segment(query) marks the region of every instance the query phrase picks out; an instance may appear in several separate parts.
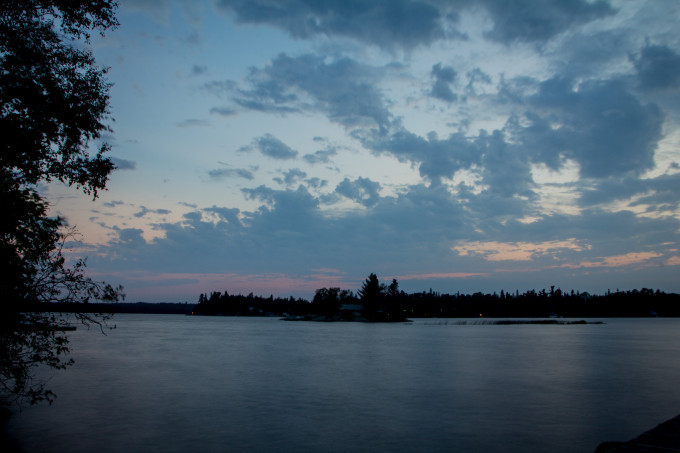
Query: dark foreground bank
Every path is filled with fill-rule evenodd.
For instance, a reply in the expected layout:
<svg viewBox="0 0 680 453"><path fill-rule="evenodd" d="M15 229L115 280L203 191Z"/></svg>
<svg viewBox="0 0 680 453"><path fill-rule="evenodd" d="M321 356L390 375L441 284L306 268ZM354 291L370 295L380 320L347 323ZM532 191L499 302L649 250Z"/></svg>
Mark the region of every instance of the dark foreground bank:
<svg viewBox="0 0 680 453"><path fill-rule="evenodd" d="M680 451L680 414L674 418L661 424L654 428L627 442L605 442L599 445L594 453L623 453L672 452L676 452Z"/></svg>

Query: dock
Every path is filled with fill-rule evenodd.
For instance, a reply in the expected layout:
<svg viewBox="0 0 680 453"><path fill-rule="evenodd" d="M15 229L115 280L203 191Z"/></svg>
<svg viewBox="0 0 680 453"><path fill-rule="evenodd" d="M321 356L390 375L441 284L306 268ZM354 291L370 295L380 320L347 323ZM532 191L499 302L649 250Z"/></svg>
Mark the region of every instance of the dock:
<svg viewBox="0 0 680 453"><path fill-rule="evenodd" d="M680 414L674 418L663 423L633 439L625 442L605 442L599 445L594 453L655 453L680 452Z"/></svg>

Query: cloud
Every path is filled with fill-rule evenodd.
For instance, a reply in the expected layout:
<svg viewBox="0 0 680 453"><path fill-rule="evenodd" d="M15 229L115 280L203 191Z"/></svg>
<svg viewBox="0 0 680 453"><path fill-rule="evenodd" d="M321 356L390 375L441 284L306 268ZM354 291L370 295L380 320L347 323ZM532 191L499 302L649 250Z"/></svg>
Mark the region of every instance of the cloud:
<svg viewBox="0 0 680 453"><path fill-rule="evenodd" d="M643 264L654 258L662 257L663 254L655 252L632 252L626 254L604 257L596 261L584 261L574 265L570 264L562 266L571 268L578 267L590 268L597 267L619 267Z"/></svg>
<svg viewBox="0 0 680 453"><path fill-rule="evenodd" d="M381 93L376 86L384 70L361 64L349 58L341 58L329 61L325 56L308 54L296 57L281 54L262 69L252 69L247 81L250 87L238 90L232 100L242 107L255 110L274 113L287 113L304 111L324 113L330 120L349 128L358 127L378 127L385 130L392 118Z"/></svg>
<svg viewBox="0 0 680 453"><path fill-rule="evenodd" d="M367 178L360 177L353 181L346 178L336 186L335 192L361 204L368 207L373 206L378 202L380 197L379 193L380 189L380 184Z"/></svg>
<svg viewBox="0 0 680 453"><path fill-rule="evenodd" d="M617 201L637 200L633 204L640 205L644 204L649 206L647 211L659 213L668 212L676 212L680 207L680 173L669 175L662 175L652 178L646 178L642 179L634 177L608 178L599 181L588 190L583 190L580 195L579 204L584 207L603 205Z"/></svg>
<svg viewBox="0 0 680 453"><path fill-rule="evenodd" d="M654 154L661 136L664 115L656 104L643 105L617 81L601 81L585 82L578 85L569 80L554 78L538 84L538 92L525 98L531 109L526 112L523 119L526 125L522 124L516 119L508 124L508 131L532 154L535 161L542 162L554 169L558 169L565 158L572 159L579 164L581 176L598 178L629 173L639 175L654 167Z"/></svg>
<svg viewBox="0 0 680 453"><path fill-rule="evenodd" d="M471 193L464 199L444 184L407 186L396 195L380 197L374 181L346 179L334 189L371 205L369 209L358 209L335 213L332 205L325 205L326 194L313 195L303 186L278 190L263 186L241 190L246 198L261 202L262 206L250 212L219 206L189 212L178 222L155 223L155 239L145 242L140 232L128 231L121 238L99 248L91 260L98 271L131 272L136 269L153 269L157 272L168 272L219 273L239 275L278 274L292 278L313 274L313 269L329 268L346 270L344 281L356 281L358 286L370 271L383 276L413 276L407 282L419 291L427 280L438 279L438 291L478 289L483 276L483 288L504 281L510 286L531 288L537 280L565 284L565 275L556 273L558 269L570 269L574 286L580 289L592 284L597 288L617 285L621 278L631 278L631 283L648 279L649 274L602 274L612 265L629 261L605 258L625 256L631 263L636 256L642 264L663 263L677 255L677 246L660 244L679 241L680 222L672 217L660 219L641 218L630 212L609 212L592 208L581 215L544 215L528 225L509 218L497 206L485 207L490 202L498 202L489 192ZM675 274L655 269L654 281L674 281ZM666 247L669 254L647 259L646 253ZM260 286L254 285L248 291L259 291ZM420 263L415 272L412 263Z"/></svg>
<svg viewBox="0 0 680 453"><path fill-rule="evenodd" d="M465 88L465 92L470 95L475 95L479 94L480 85L489 85L493 82L490 76L479 68L475 68L465 73L468 80L468 83Z"/></svg>
<svg viewBox="0 0 680 453"><path fill-rule="evenodd" d="M140 211L137 212L132 215L137 218L141 218L145 216L146 214L151 213L161 215L166 215L171 213L171 211L166 209L149 209L142 205Z"/></svg>
<svg viewBox="0 0 680 453"><path fill-rule="evenodd" d="M120 205L122 205L126 204L122 201L113 200L113 201L103 203L103 206L113 208Z"/></svg>
<svg viewBox="0 0 680 453"><path fill-rule="evenodd" d="M118 237L120 242L125 244L125 245L134 247L139 246L143 246L147 244L142 235L144 230L133 228L126 228L118 230Z"/></svg>
<svg viewBox="0 0 680 453"><path fill-rule="evenodd" d="M562 250L584 251L591 247L580 243L575 239L570 239L566 240L550 241L534 243L526 242L504 243L496 241L478 241L462 243L451 248L462 256L470 256L475 255L480 256L489 261L530 261L534 259L538 256L547 255L552 255Z"/></svg>
<svg viewBox="0 0 680 453"><path fill-rule="evenodd" d="M634 278L673 282L677 276L661 278L647 270L636 276L633 267L677 263L680 198L680 175L677 170L674 100L677 94L680 52L668 29L655 30L660 10L672 11L675 7L617 3L620 15L604 0L541 1L441 0L312 1L224 0L218 6L237 22L259 27L236 27L267 40L250 58L252 68L234 67L227 79L202 84L209 114L230 117L249 111L229 124L249 124L234 131L233 142L248 144L237 157L240 162L274 159L269 184L242 189L243 201L225 193L222 206L201 209L198 203L179 208L183 218L159 221L146 206L136 212L135 226L145 224L143 233L121 229L120 239L101 248L98 263L111 269L155 269L179 275L187 270L256 282L259 276L281 276L291 282L318 269L340 269L360 283L369 271L409 280L456 280L448 287L489 290L504 272L511 285L572 278L577 287ZM241 168L214 166L207 174L211 179L240 178L250 181L266 176L244 163ZM311 117L307 132L330 137L307 140L280 132ZM309 43L292 43L278 33L257 33L260 26L277 28ZM205 78L206 68L195 64L190 73ZM185 59L178 67L188 71L193 61ZM208 124L200 120L188 120L183 126ZM471 30L467 41L461 40L462 29ZM662 272L677 274L677 267Z"/></svg>
<svg viewBox="0 0 680 453"><path fill-rule="evenodd" d="M426 138L417 135L403 128L395 128L390 135L374 134L363 137L362 144L369 149L378 152L385 152L393 155L400 160L419 164L419 173L434 183L439 183L442 178L452 178L458 170L468 168L480 162L481 153L479 148L475 142L474 138L470 138L461 133L453 133L446 139L441 140L432 134Z"/></svg>
<svg viewBox="0 0 680 453"><path fill-rule="evenodd" d="M327 186L328 185L328 181L327 180L323 180L317 177L313 177L308 179L305 181L307 183L308 187L316 189L320 189Z"/></svg>
<svg viewBox="0 0 680 453"><path fill-rule="evenodd" d="M610 71L618 71L619 68L614 69L614 65L623 64L629 57L629 49L637 46L634 34L623 28L614 29L596 30L591 32L581 31L567 35L554 46L546 49L543 53L547 61L551 62L554 73L559 74L564 78L570 79L579 78L595 78L600 79L605 78Z"/></svg>
<svg viewBox="0 0 680 453"><path fill-rule="evenodd" d="M218 7L235 14L237 22L244 23L273 25L284 30L294 38L311 39L320 36L336 36L350 38L387 49L401 48L410 49L422 45L427 45L445 36L445 32L442 26L442 14L431 2L413 0L365 1L354 2L342 1L319 2L311 0L287 0L272 2L265 0L218 0Z"/></svg>
<svg viewBox="0 0 680 453"><path fill-rule="evenodd" d="M111 156L111 161L115 166L117 170L135 170L136 168L136 162L129 160L120 158L112 157Z"/></svg>
<svg viewBox="0 0 680 453"><path fill-rule="evenodd" d="M270 134L265 134L265 135L256 139L254 143L257 148L264 155L276 159L283 160L294 159L299 153L295 150L294 150L277 138Z"/></svg>
<svg viewBox="0 0 680 453"><path fill-rule="evenodd" d="M212 179L219 180L227 178L241 178L249 180L254 180L254 175L250 170L237 168L221 168L208 171L208 176Z"/></svg>
<svg viewBox="0 0 680 453"><path fill-rule="evenodd" d="M493 21L493 29L487 33L487 38L504 43L511 43L516 41L533 42L544 42L573 26L583 24L614 14L615 10L609 5L607 1L599 0L592 2L585 0L579 0L565 1L559 0L536 2L524 0L499 1L493 0L485 0L480 2L489 12Z"/></svg>
<svg viewBox="0 0 680 453"><path fill-rule="evenodd" d="M525 0L499 1L494 0L447 2L404 0L362 2L295 0L272 2L264 0L220 0L217 5L225 11L233 13L238 23L267 24L282 29L295 38L312 40L320 36L349 38L390 51L398 49L412 50L420 46L428 46L440 39L466 39L465 35L457 29L461 13L468 9L484 8L488 13L494 25L486 35L488 39L509 44L515 42L544 42L572 27L582 25L615 13L614 9L604 0L591 2L586 0L529 2Z"/></svg>
<svg viewBox="0 0 680 453"><path fill-rule="evenodd" d="M313 154L306 154L302 157L305 161L311 164L324 163L331 163L331 157L337 155L337 151L333 148L327 148L329 149L315 151Z"/></svg>
<svg viewBox="0 0 680 453"><path fill-rule="evenodd" d="M451 85L455 82L457 74L455 70L451 67L447 66L442 67L441 63L437 63L432 68L431 75L434 80L434 83L430 92L430 96L450 103L457 100L457 96L451 89Z"/></svg>
<svg viewBox="0 0 680 453"><path fill-rule="evenodd" d="M274 178L274 180L280 184L285 184L283 185L290 186L296 184L299 180L304 179L308 174L298 168L294 168L287 171L283 173L284 178Z"/></svg>
<svg viewBox="0 0 680 453"><path fill-rule="evenodd" d="M675 89L680 87L680 56L666 45L648 45L643 48L638 56L632 59L633 63L638 75L640 87L644 90L656 90Z"/></svg>
<svg viewBox="0 0 680 453"><path fill-rule="evenodd" d="M202 211L209 213L216 214L221 220L233 225L241 225L239 218L240 210L236 208L229 208L213 206L214 207L206 208Z"/></svg>

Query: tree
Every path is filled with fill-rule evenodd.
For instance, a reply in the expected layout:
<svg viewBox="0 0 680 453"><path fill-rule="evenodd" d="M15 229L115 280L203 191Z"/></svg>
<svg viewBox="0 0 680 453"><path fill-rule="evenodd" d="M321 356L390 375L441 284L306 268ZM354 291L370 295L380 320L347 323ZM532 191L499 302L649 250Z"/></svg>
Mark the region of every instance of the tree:
<svg viewBox="0 0 680 453"><path fill-rule="evenodd" d="M0 225L0 308L0 391L3 404L26 399L33 403L43 400L52 401L55 396L35 379L35 368L38 364L60 369L70 365L64 319L44 312L36 303L73 302L86 303L91 300L118 300L122 295L122 288L94 281L84 275L85 260L68 265L64 247L74 234L62 218L48 216L48 203L39 195L37 184L56 181L76 187L94 198L104 187L115 165L105 155L110 146L103 144L91 155L91 144L109 129L109 85L105 78L106 68L97 67L93 55L80 44L89 42L91 32L98 29L100 33L118 25L115 16L116 3L111 0L14 0L0 2L0 207L2 214ZM102 324L107 318L77 314L80 322Z"/></svg>
<svg viewBox="0 0 680 453"><path fill-rule="evenodd" d="M365 281L360 289L359 288L358 294L364 307L366 315L370 317L374 315L376 312L381 310L381 305L384 297L385 289L384 285L381 285L376 274L371 273Z"/></svg>
<svg viewBox="0 0 680 453"><path fill-rule="evenodd" d="M400 295L399 284L397 280L393 278L391 283L387 288L387 296L390 298L396 298Z"/></svg>
<svg viewBox="0 0 680 453"><path fill-rule="evenodd" d="M316 290L312 303L312 309L314 313L323 314L328 319L338 314L339 311L342 304L346 304L351 302L353 298L352 292L348 290L335 287L330 288L321 288Z"/></svg>
<svg viewBox="0 0 680 453"><path fill-rule="evenodd" d="M403 308L403 301L405 293L400 291L397 279L392 279L392 281L386 289L384 308L384 311L388 320L394 320L394 321L406 319Z"/></svg>

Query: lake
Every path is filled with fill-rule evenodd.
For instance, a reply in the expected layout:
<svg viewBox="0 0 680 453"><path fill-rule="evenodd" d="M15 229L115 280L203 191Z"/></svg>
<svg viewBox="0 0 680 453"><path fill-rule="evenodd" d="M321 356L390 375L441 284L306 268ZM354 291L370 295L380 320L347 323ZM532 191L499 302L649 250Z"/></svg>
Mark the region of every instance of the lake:
<svg viewBox="0 0 680 453"><path fill-rule="evenodd" d="M49 385L59 396L52 406L28 407L7 421L4 430L22 452L228 452L232 451L333 452L351 451L390 452L454 451L467 452L591 452L605 440L627 440L680 413L680 319L605 319L603 325L455 325L459 320L423 319L397 324L285 322L271 318L206 317L119 314L111 321L117 328L106 335L80 327L70 334L74 366L65 371L49 373Z"/></svg>

